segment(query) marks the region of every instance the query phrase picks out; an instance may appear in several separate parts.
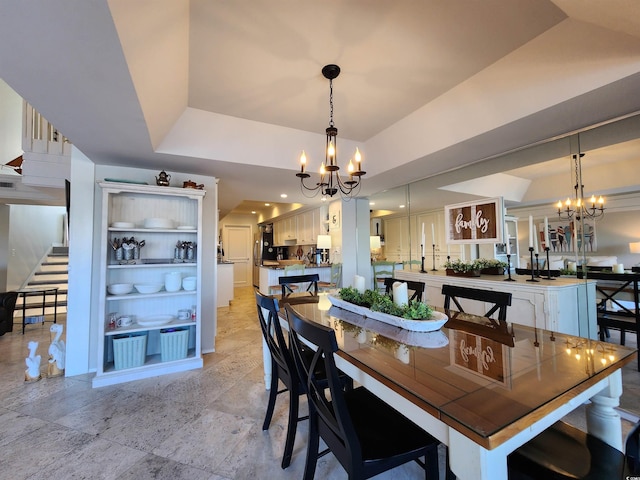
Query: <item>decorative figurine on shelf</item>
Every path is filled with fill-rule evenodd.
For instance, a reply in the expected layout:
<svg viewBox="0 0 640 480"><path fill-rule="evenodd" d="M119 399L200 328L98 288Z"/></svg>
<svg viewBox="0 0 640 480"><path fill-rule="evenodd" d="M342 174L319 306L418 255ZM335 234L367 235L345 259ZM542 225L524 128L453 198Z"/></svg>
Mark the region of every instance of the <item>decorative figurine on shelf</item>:
<svg viewBox="0 0 640 480"><path fill-rule="evenodd" d="M159 176L156 176L156 182L158 186L169 186L170 184L171 175L167 174L163 169L159 174Z"/></svg>
<svg viewBox="0 0 640 480"><path fill-rule="evenodd" d="M63 325L57 324L53 324L50 328L50 332L55 335L54 339L51 343L48 351L49 355L48 370L48 376L50 377L63 375L65 367L65 344L63 340L60 340L63 330Z"/></svg>
<svg viewBox="0 0 640 480"><path fill-rule="evenodd" d="M36 351L38 346L38 341L29 341L28 344L29 356L25 360L27 367L28 367L25 371L25 381L37 381L41 379L40 367L41 357L40 355L36 355Z"/></svg>

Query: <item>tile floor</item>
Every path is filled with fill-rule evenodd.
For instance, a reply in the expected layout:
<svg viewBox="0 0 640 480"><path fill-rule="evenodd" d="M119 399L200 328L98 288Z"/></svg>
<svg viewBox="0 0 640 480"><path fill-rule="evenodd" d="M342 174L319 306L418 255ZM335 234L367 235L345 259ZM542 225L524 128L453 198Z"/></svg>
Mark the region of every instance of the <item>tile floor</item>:
<svg viewBox="0 0 640 480"><path fill-rule="evenodd" d="M31 383L23 382L28 341L37 339L44 372L50 336L48 330L50 324L29 326L23 337L18 328L0 338L0 479L187 479L191 480L254 479L298 479L302 477L305 449L306 421L299 425L292 464L286 471L279 468L287 421L287 405L284 397L278 401L271 427L266 433L261 430L267 395L264 387L262 369L261 334L257 324L252 287L235 290L235 298L230 307L220 308L216 353L204 355L204 369L96 389L91 388L91 375L47 378ZM634 362L623 371L625 387L621 405L635 415L640 414L640 377ZM335 459L329 455L320 460L315 478L344 479L346 475ZM425 478L423 472L413 463L375 477L381 479ZM583 422L583 412L579 410L567 419L576 424Z"/></svg>

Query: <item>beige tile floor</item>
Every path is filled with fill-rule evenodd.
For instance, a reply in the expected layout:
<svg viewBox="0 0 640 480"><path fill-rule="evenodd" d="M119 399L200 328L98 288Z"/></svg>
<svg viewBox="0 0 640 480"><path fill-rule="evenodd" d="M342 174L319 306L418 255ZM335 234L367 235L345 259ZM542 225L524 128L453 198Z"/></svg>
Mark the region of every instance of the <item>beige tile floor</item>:
<svg viewBox="0 0 640 480"><path fill-rule="evenodd" d="M292 464L286 471L279 467L287 420L287 401L279 398L270 430L261 430L267 395L263 384L261 342L251 287L235 290L235 298L230 307L220 308L216 353L204 355L204 369L96 389L91 388L91 375L47 378L31 383L23 382L28 341L37 339L44 372L50 338L48 324L28 326L24 337L18 328L0 338L0 479L40 479L209 479L298 479L302 477L305 449L306 421L299 425ZM622 372L625 389L621 404L634 414L640 414L640 374L636 371L634 362ZM320 460L315 478L344 479L346 475L335 459L329 455ZM424 478L423 472L413 463L375 477L379 479L397 479ZM583 411L579 410L567 419L578 425L583 424Z"/></svg>

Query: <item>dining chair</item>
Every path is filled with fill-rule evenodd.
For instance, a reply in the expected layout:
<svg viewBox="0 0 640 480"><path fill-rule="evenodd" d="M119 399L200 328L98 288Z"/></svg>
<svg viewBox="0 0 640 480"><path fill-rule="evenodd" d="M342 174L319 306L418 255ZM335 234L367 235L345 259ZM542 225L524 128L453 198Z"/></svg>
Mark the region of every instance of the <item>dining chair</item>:
<svg viewBox="0 0 640 480"><path fill-rule="evenodd" d="M342 263L335 263L331 265L330 282L322 281L318 281L318 287L321 291L335 289L340 288L342 284Z"/></svg>
<svg viewBox="0 0 640 480"><path fill-rule="evenodd" d="M374 284L374 289L383 293L385 292L384 278L391 278L394 276L395 268L396 263L391 261L379 261L375 262L372 262Z"/></svg>
<svg viewBox="0 0 640 480"><path fill-rule="evenodd" d="M421 260L414 260L402 261L403 267L403 269L408 270L413 270L413 265L417 266L418 271L422 268L422 264Z"/></svg>
<svg viewBox="0 0 640 480"><path fill-rule="evenodd" d="M281 466L284 469L288 467L291 461L298 422L308 419L308 416L299 417L299 397L306 392L301 382L278 316L280 310L278 300L273 297L264 295L256 289L255 294L258 317L264 341L269 349L271 360L271 370L272 374L267 407L262 429L268 430L274 411L277 396L282 393L289 393L289 410L287 431L283 456ZM341 372L339 378L344 388L349 389L353 388L353 382L351 378ZM326 385L326 376L321 369L316 372L320 381ZM305 355L313 355L313 351L306 348ZM284 383L284 389L278 390L279 382Z"/></svg>
<svg viewBox="0 0 640 480"><path fill-rule="evenodd" d="M467 299L474 300L486 303L492 303L493 305L483 316L489 318L497 311L498 313L498 320L502 321L506 321L507 307L511 305L512 297L511 293L471 288L445 284L442 287L442 293L445 297L444 304L444 308L448 310L452 300L458 311L464 313L464 310L458 299Z"/></svg>
<svg viewBox="0 0 640 480"><path fill-rule="evenodd" d="M305 270L305 264L294 264L292 265L286 265L284 268L284 276L295 275L303 275ZM274 295L278 294L282 288L280 282L276 285L269 285L269 294ZM297 290L300 286L296 284L292 283L287 286L287 288L293 291Z"/></svg>
<svg viewBox="0 0 640 480"><path fill-rule="evenodd" d="M7 332L13 332L13 316L19 292L11 291L0 293L0 336L5 334Z"/></svg>
<svg viewBox="0 0 640 480"><path fill-rule="evenodd" d="M409 299L409 301L417 300L422 302L425 288L425 283L417 281L400 280L393 278L384 278L385 291L385 295L392 296L393 284L398 281L402 282L407 284L407 289L414 292Z"/></svg>
<svg viewBox="0 0 640 480"><path fill-rule="evenodd" d="M508 457L509 480L557 479L572 479L607 480L637 478L640 473L640 451L639 447L640 421L635 425L627 436L624 454L601 440L565 422L559 421L513 452Z"/></svg>
<svg viewBox="0 0 640 480"><path fill-rule="evenodd" d="M308 284L306 290L309 293L313 296L318 296L318 288L319 274L308 274L279 277L279 283L281 286L281 298L284 299L290 295L290 294L299 289L299 285L303 285Z"/></svg>
<svg viewBox="0 0 640 480"><path fill-rule="evenodd" d="M438 458L438 440L430 435L362 386L346 391L342 388L334 358L338 348L334 329L310 321L297 313L290 305L285 305L289 326L289 344L301 379L306 389L309 407L309 435L304 475L305 480L313 479L318 458L331 451L346 471L350 479L366 479L412 460L417 461L425 470L426 480L439 479ZM319 366L323 366L328 384L329 397L324 384L316 373ZM305 355L305 343L313 344L316 348L313 356ZM319 453L320 437L328 448Z"/></svg>

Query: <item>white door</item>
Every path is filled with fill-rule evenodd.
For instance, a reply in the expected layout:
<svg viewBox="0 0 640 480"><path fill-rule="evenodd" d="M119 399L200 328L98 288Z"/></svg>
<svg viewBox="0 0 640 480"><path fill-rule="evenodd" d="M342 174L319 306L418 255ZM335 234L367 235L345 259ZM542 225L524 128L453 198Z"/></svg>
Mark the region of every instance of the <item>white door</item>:
<svg viewBox="0 0 640 480"><path fill-rule="evenodd" d="M252 237L251 226L247 225L224 225L225 251L225 256L227 260L234 263L234 287L250 286L252 283L252 264L251 260L252 252Z"/></svg>

